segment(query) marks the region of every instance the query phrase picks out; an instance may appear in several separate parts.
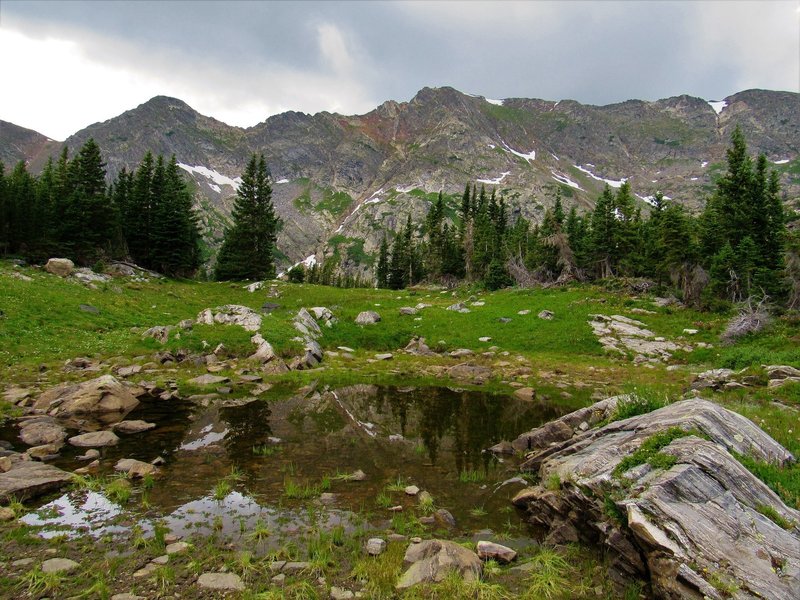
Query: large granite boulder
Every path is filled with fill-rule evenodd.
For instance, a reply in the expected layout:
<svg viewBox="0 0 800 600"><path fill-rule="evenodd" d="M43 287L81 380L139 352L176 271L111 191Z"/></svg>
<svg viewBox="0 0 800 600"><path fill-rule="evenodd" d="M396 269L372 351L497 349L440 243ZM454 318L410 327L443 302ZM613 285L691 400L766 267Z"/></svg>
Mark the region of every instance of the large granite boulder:
<svg viewBox="0 0 800 600"><path fill-rule="evenodd" d="M61 419L68 419L83 415L93 416L104 422L115 422L120 420L139 404L139 400L121 382L111 375L105 375L88 381L77 383L64 383L42 393L37 399L34 405L35 409L44 411L54 417Z"/></svg>
<svg viewBox="0 0 800 600"><path fill-rule="evenodd" d="M70 259L62 258L50 258L44 267L47 272L62 277L67 277L74 271L74 263Z"/></svg>
<svg viewBox="0 0 800 600"><path fill-rule="evenodd" d="M621 585L634 578L649 578L656 598L721 598L720 581L731 597L787 600L800 597L800 512L789 507L769 488L746 469L734 456L746 454L756 460L786 466L795 457L748 419L703 399L692 399L586 431L573 429L574 422L586 415L568 415L558 420L564 430L554 437L536 430L526 435L533 448L522 467L535 472L547 486L536 486L520 491L513 503L527 510L531 523L548 529L550 543L584 542L605 546L612 580Z"/></svg>

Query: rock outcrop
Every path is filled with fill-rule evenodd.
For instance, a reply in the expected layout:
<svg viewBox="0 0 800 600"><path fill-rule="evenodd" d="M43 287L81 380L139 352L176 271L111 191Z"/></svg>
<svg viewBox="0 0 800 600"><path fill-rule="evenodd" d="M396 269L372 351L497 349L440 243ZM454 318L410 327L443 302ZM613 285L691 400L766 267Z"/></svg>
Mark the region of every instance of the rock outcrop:
<svg viewBox="0 0 800 600"><path fill-rule="evenodd" d="M590 316L591 320L588 322L603 347L609 351L626 355L631 352L645 360L668 360L677 350L692 351L692 346L687 343L679 343L656 336L653 332L647 329L645 324L640 321L620 315L610 315L595 314Z"/></svg>
<svg viewBox="0 0 800 600"><path fill-rule="evenodd" d="M656 598L722 598L721 586L734 598L768 598L787 600L800 597L800 512L787 507L774 492L742 466L734 455L748 455L757 460L785 466L795 458L747 418L700 398L678 402L652 412L584 431L574 425L609 412L609 401L572 414L522 436L515 442L531 449L522 469L535 472L549 485L528 488L519 493L513 503L527 510L531 523L546 528L550 543L582 541L604 546L610 557L610 575L619 585L632 578L649 579Z"/></svg>

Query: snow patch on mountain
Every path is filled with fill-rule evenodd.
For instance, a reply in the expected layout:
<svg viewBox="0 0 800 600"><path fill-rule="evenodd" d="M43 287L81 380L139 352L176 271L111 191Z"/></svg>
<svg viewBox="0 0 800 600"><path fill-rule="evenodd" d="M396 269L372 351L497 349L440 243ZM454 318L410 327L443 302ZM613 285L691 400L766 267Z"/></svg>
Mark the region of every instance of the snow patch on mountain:
<svg viewBox="0 0 800 600"><path fill-rule="evenodd" d="M213 190L218 193L221 193L221 188L217 185L212 183L208 183L208 186Z"/></svg>
<svg viewBox="0 0 800 600"><path fill-rule="evenodd" d="M223 185L228 185L237 191L242 181L240 177L233 179L205 166L192 166L181 163L178 163L178 167L193 175L199 175L211 181L218 186Z"/></svg>
<svg viewBox="0 0 800 600"><path fill-rule="evenodd" d="M782 160L773 161L773 164L779 165L786 164L791 161L789 160L791 159L780 159Z"/></svg>
<svg viewBox="0 0 800 600"><path fill-rule="evenodd" d="M710 105L717 115L719 115L727 105L727 102L724 100L720 101L708 101L709 106Z"/></svg>
<svg viewBox="0 0 800 600"><path fill-rule="evenodd" d="M613 188L620 188L629 178L623 178L620 180L613 180L604 178L600 176L596 175L588 169L578 165L574 165L577 169L584 173L595 180L604 182ZM587 163L587 166L594 167L594 165Z"/></svg>
<svg viewBox="0 0 800 600"><path fill-rule="evenodd" d="M399 193L403 193L404 194L409 192L416 188L416 186L412 184L413 185L401 186L399 185L395 187L395 191Z"/></svg>
<svg viewBox="0 0 800 600"><path fill-rule="evenodd" d="M508 146L505 142L501 140L501 144L505 150L530 162L530 161L535 160L536 153L533 149L530 153L523 153L519 151L515 150Z"/></svg>
<svg viewBox="0 0 800 600"><path fill-rule="evenodd" d="M553 179L554 179L560 183L564 184L579 190L583 190L578 183L570 179L565 175L561 173L555 171L551 171Z"/></svg>
<svg viewBox="0 0 800 600"><path fill-rule="evenodd" d="M703 161L700 166L703 168L707 167L709 163L708 161Z"/></svg>
<svg viewBox="0 0 800 600"><path fill-rule="evenodd" d="M482 183L495 185L500 184L505 177L510 174L510 171L506 172L502 172L500 176L494 179L478 179L475 181Z"/></svg>
<svg viewBox="0 0 800 600"><path fill-rule="evenodd" d="M504 100L485 98L486 102L490 103L491 104L501 106L504 104Z"/></svg>
<svg viewBox="0 0 800 600"><path fill-rule="evenodd" d="M289 179L285 178L283 178L274 182L276 183L274 184L284 184L289 183Z"/></svg>

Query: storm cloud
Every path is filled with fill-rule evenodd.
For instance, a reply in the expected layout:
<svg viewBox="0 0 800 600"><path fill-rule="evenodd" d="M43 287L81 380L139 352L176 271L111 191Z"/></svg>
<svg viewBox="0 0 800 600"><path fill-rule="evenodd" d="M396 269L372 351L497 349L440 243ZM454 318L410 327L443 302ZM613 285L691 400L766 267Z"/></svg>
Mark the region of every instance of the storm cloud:
<svg viewBox="0 0 800 600"><path fill-rule="evenodd" d="M179 97L199 111L234 125L251 126L282 111L364 113L387 99L406 101L424 86L448 86L490 98L529 97L606 104L633 98L653 100L685 93L715 100L747 88L800 90L800 5L796 0L768 2L148 2L28 2L4 0L0 6L0 50L4 58L4 90L0 98L0 117L60 139L95 121L110 118L159 94Z"/></svg>

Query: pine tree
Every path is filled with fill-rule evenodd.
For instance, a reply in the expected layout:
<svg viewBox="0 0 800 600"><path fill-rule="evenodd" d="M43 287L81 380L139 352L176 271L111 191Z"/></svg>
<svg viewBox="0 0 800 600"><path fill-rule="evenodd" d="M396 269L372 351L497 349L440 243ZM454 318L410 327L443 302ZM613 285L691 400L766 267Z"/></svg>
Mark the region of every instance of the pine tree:
<svg viewBox="0 0 800 600"><path fill-rule="evenodd" d="M258 157L254 154L245 169L232 213L233 224L227 231L219 254L216 269L216 278L222 280L233 279L238 280L271 278L275 276L274 252L279 222L275 214L271 199L271 187L269 181L269 175L263 155Z"/></svg>
<svg viewBox="0 0 800 600"><path fill-rule="evenodd" d="M389 272L389 268L388 245L385 234L380 244L378 261L376 270L377 286L379 288L388 288Z"/></svg>

